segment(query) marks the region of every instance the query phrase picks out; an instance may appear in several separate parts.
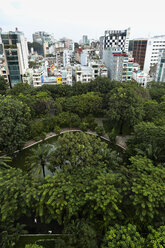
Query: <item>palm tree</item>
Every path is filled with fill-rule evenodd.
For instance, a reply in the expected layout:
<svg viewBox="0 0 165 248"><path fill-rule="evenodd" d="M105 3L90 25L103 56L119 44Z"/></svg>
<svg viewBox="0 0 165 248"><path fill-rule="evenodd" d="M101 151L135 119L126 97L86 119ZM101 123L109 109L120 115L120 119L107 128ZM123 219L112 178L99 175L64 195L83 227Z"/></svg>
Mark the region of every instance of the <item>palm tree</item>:
<svg viewBox="0 0 165 248"><path fill-rule="evenodd" d="M52 152L55 150L55 146L53 145L47 144L43 144L45 145L38 145L37 149L33 149L32 151L32 155L26 160L26 164L27 164L31 172L32 171L33 171L35 175L39 175L43 174L43 177L45 177L45 167L48 167L50 164L50 160ZM30 168L29 166L30 163Z"/></svg>
<svg viewBox="0 0 165 248"><path fill-rule="evenodd" d="M153 144L148 144L145 149L146 150L142 150L138 148L135 148L135 150L139 156L140 155L145 156L154 161L160 161L158 162L164 161L165 156L163 151L161 147L158 147Z"/></svg>
<svg viewBox="0 0 165 248"><path fill-rule="evenodd" d="M1 155L0 158L0 168L4 169L8 169L12 167L11 166L7 164L7 163L12 161L10 157L5 155Z"/></svg>

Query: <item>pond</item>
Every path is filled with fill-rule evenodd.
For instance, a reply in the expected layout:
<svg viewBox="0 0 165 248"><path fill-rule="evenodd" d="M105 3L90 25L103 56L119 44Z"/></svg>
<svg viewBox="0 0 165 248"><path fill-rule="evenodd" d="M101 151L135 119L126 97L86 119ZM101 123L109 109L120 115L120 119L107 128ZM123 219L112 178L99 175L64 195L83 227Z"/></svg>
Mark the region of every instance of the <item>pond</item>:
<svg viewBox="0 0 165 248"><path fill-rule="evenodd" d="M38 144L36 144L33 146L23 150L15 154L15 157L13 158L12 165L14 167L19 168L23 170L25 169L25 161L30 155L31 157L31 151L38 147L39 144L41 144L41 143ZM109 148L112 148L110 149L115 150L119 152L120 154L123 153L123 149L122 149L119 147L115 145L114 145L108 141L104 140L101 140L108 144ZM52 137L42 142L42 144L51 144L55 144L58 138L58 136L53 136L55 137ZM46 169L46 175L50 175L52 173Z"/></svg>
<svg viewBox="0 0 165 248"><path fill-rule="evenodd" d="M23 169L24 171L25 167L25 161L30 155L31 157L31 151L37 148L39 144L55 144L58 137L59 136L55 136L51 138L47 140L46 140L41 143L33 145L33 146L23 150L15 154L15 155L12 162L12 166L18 168Z"/></svg>

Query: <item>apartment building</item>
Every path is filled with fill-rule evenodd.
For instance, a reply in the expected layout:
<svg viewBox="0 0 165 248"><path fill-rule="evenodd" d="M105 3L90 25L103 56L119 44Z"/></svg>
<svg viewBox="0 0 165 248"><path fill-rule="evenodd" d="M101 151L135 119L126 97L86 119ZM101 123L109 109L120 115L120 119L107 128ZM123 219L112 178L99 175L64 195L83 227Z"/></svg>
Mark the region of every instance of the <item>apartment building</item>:
<svg viewBox="0 0 165 248"><path fill-rule="evenodd" d="M165 49L161 50L160 49L159 54L157 67L156 76L156 81L161 82L165 82Z"/></svg>
<svg viewBox="0 0 165 248"><path fill-rule="evenodd" d="M5 61L7 69L7 74L10 85L12 87L19 82L22 82L22 77L28 67L28 52L27 41L22 32L20 32L16 29L15 33L11 31L6 33L2 32L1 35L3 46L3 50L5 58Z"/></svg>
<svg viewBox="0 0 165 248"><path fill-rule="evenodd" d="M108 70L108 77L113 80L120 81L125 81L132 80L133 65L133 61L130 57L129 59L127 54L122 52L123 51L116 51L110 48L103 51L103 61L106 66Z"/></svg>
<svg viewBox="0 0 165 248"><path fill-rule="evenodd" d="M134 40L133 43L133 55L132 55L134 59L134 61L140 65L140 69L143 70L144 66L146 52L147 44L148 40L146 39L140 39L138 40Z"/></svg>
<svg viewBox="0 0 165 248"><path fill-rule="evenodd" d="M134 61L140 64L141 71L142 69L145 73L156 72L156 68L158 63L159 53L160 50L165 49L165 36L163 35L161 36L155 36L151 38L147 39L138 39L134 40L133 53Z"/></svg>

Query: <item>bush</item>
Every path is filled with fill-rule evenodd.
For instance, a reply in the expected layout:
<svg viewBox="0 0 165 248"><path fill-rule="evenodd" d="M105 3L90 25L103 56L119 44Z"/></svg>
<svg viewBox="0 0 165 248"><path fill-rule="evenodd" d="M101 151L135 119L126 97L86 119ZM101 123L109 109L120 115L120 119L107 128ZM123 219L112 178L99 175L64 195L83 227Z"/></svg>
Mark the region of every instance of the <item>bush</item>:
<svg viewBox="0 0 165 248"><path fill-rule="evenodd" d="M97 122L93 116L92 114L89 114L87 117L83 118L83 122L84 122L88 123L88 127L92 130L96 130L95 129L97 125Z"/></svg>
<svg viewBox="0 0 165 248"><path fill-rule="evenodd" d="M41 140L41 136L37 136L33 138L36 142Z"/></svg>
<svg viewBox="0 0 165 248"><path fill-rule="evenodd" d="M45 247L35 244L28 244L24 247L27 248L43 248Z"/></svg>
<svg viewBox="0 0 165 248"><path fill-rule="evenodd" d="M88 123L84 122L83 121L80 125L80 129L85 132L86 131L88 130Z"/></svg>
<svg viewBox="0 0 165 248"><path fill-rule="evenodd" d="M159 248L163 247L161 248L165 247L165 226L161 226L156 230L152 229L152 227L149 228L151 228L151 232L147 237L147 244L148 246L146 247L155 248Z"/></svg>
<svg viewBox="0 0 165 248"><path fill-rule="evenodd" d="M113 128L111 132L108 133L108 134L110 141L110 142L115 143L117 133L116 135L116 132L114 128Z"/></svg>
<svg viewBox="0 0 165 248"><path fill-rule="evenodd" d="M54 129L54 125L55 127L56 121L55 116L47 116L42 119L44 130L46 133L49 132L53 131Z"/></svg>
<svg viewBox="0 0 165 248"><path fill-rule="evenodd" d="M60 128L59 126L55 126L54 131L56 134L60 134L61 129Z"/></svg>
<svg viewBox="0 0 165 248"><path fill-rule="evenodd" d="M104 135L105 132L103 127L101 126L97 126L95 129L96 133L100 136Z"/></svg>
<svg viewBox="0 0 165 248"><path fill-rule="evenodd" d="M31 121L30 126L30 133L29 137L30 136L29 138L40 137L42 132L44 132L44 126L42 121L38 120L36 121Z"/></svg>
<svg viewBox="0 0 165 248"><path fill-rule="evenodd" d="M55 116L56 124L58 126L63 127L61 128L69 127L70 123L70 113L66 112L63 112L59 114L60 115Z"/></svg>
<svg viewBox="0 0 165 248"><path fill-rule="evenodd" d="M42 132L40 137L41 137L42 140L45 140L46 136L46 133L44 132Z"/></svg>
<svg viewBox="0 0 165 248"><path fill-rule="evenodd" d="M59 238L58 238L55 240L51 239L47 240L40 240L36 241L36 244L41 245L41 247L46 248L62 248L66 247L65 245L65 241L63 239Z"/></svg>
<svg viewBox="0 0 165 248"><path fill-rule="evenodd" d="M79 127L81 121L78 115L73 113L65 112L63 112L61 113L55 117L56 123L56 125L64 128L71 127Z"/></svg>
<svg viewBox="0 0 165 248"><path fill-rule="evenodd" d="M115 248L120 247L120 248L131 247L135 247L140 248L144 247L144 239L136 229L136 226L129 224L126 226L121 226L116 224L114 227L110 227L108 231L106 232L104 240L104 245L101 247L103 248L107 247L111 248Z"/></svg>
<svg viewBox="0 0 165 248"><path fill-rule="evenodd" d="M81 122L81 121L80 117L76 114L72 113L70 113L70 125L68 126L73 127L79 127Z"/></svg>
<svg viewBox="0 0 165 248"><path fill-rule="evenodd" d="M68 241L68 245L64 247L68 247L85 248L97 248L97 235L95 229L94 229L92 224L87 222L86 220L82 220L76 219L78 220L73 221L67 225L64 229L65 234L66 233L70 233ZM71 246L68 246L69 245Z"/></svg>

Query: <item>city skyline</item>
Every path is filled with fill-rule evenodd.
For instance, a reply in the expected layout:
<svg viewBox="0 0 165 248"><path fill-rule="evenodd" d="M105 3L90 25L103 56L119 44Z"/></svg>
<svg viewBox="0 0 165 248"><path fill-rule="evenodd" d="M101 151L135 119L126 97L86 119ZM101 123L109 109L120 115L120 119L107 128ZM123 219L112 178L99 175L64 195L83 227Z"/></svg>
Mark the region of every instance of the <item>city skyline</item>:
<svg viewBox="0 0 165 248"><path fill-rule="evenodd" d="M152 2L139 0L137 5L132 6L132 1L130 0L116 2L116 3L105 0L98 4L96 2L84 0L81 5L74 0L64 2L62 6L58 1L49 0L43 4L37 0L36 1L12 0L6 0L4 5L0 7L0 26L4 32L14 31L16 27L23 32L29 41L32 41L32 33L39 31L44 31L54 34L55 39L59 39L65 37L72 39L78 43L84 34L87 35L91 39L99 39L100 36L104 35L104 31L108 29L124 29L131 28L131 39L144 37L146 38L157 35L165 35L165 31L163 19L163 0L157 0L156 4Z"/></svg>

